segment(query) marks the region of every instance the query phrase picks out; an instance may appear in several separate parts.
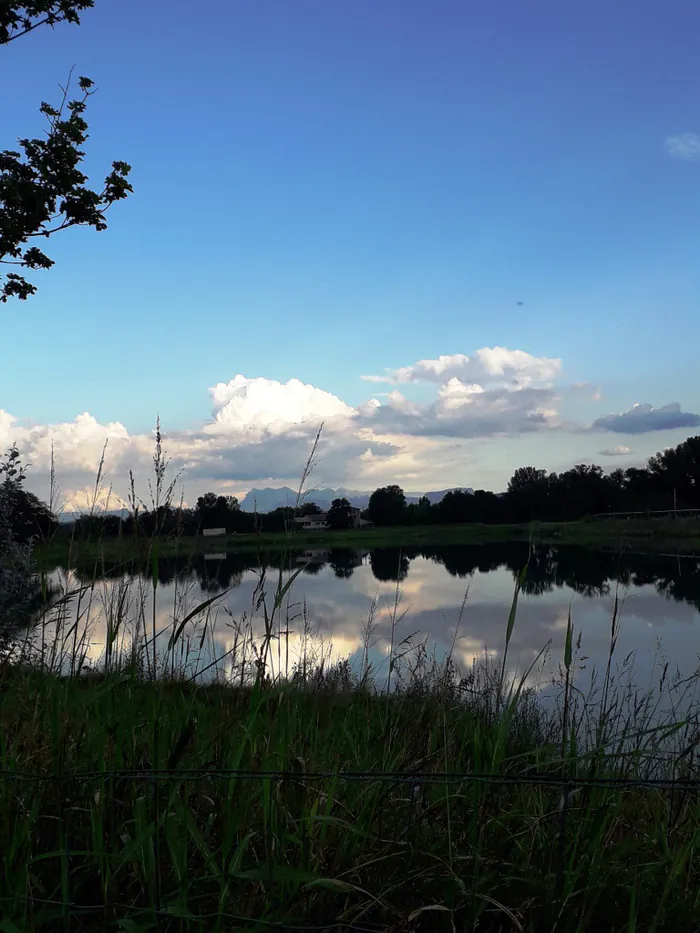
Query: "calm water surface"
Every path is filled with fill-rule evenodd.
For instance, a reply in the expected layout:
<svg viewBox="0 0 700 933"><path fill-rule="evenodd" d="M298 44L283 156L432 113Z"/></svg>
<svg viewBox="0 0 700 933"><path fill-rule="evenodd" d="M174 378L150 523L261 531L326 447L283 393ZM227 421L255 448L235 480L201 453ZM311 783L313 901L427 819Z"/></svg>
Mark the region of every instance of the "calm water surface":
<svg viewBox="0 0 700 933"><path fill-rule="evenodd" d="M273 608L275 587L300 570L278 611L269 662L286 671L311 644L328 659L350 658L357 667L363 656L363 630L373 618L371 660L379 670L387 654L394 619L395 642L411 636L413 645L421 642L442 657L454 643L453 656L463 668L482 655L501 658L506 624L518 573L528 564L507 665L524 670L549 642L544 678L562 660L569 607L581 642L581 664L603 666L607 657L615 595L620 603L620 632L615 656L619 664L633 651L636 679L642 683L656 675L661 657L684 674L696 669L700 652L700 556L656 556L595 552L567 547L535 547L528 560L528 547L517 544L441 548L311 551L288 555L268 555L262 568L254 554L211 554L194 558L160 559L154 596L159 665L169 662L204 676L234 672L233 656L240 655L244 629L259 643L265 630L263 592L269 615ZM48 616L31 637L44 650L53 649L66 665L71 654L81 654L90 665L100 666L108 652L127 651L133 640L153 630L153 577L151 567L133 567L127 574L122 567L107 568L105 578L68 602ZM68 592L91 581L76 571L56 568L50 581L58 592ZM168 646L169 634L197 604L218 594L220 598L185 625L175 653Z"/></svg>

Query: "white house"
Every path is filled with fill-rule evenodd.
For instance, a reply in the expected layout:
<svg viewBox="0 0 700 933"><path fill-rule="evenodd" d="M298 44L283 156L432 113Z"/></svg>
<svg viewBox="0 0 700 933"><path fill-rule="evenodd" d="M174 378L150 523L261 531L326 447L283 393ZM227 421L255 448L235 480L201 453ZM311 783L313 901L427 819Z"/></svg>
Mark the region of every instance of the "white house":
<svg viewBox="0 0 700 933"><path fill-rule="evenodd" d="M296 517L294 520L301 529L306 531L319 530L326 530L330 527L328 523L327 512L321 512L316 514L312 514ZM351 507L350 512L352 528L363 528L371 526L372 523L365 520L361 517L361 508Z"/></svg>
<svg viewBox="0 0 700 933"><path fill-rule="evenodd" d="M302 530L308 531L319 530L327 530L329 526L327 519L327 513L322 512L320 513L307 515L296 517L294 520Z"/></svg>

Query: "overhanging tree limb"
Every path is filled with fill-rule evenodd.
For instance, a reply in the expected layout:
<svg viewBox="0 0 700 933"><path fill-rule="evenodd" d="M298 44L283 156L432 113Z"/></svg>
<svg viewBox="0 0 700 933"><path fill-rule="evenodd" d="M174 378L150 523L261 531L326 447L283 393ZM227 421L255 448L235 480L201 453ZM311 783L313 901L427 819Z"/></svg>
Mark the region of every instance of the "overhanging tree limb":
<svg viewBox="0 0 700 933"><path fill-rule="evenodd" d="M52 27L62 22L80 25L79 13L94 6L94 0L0 0L0 45L9 43L44 25Z"/></svg>
<svg viewBox="0 0 700 933"><path fill-rule="evenodd" d="M114 161L100 192L87 188L88 177L81 170L88 127L84 117L88 99L92 95L93 81L81 76L78 81L81 96L69 101L70 76L58 108L42 101L40 109L49 122L46 139L19 139L19 150L0 151L0 264L17 265L32 270L50 268L54 262L37 247L27 245L29 238L50 236L75 225L91 226L99 232L107 228L106 211L114 202L125 198L133 189L128 180L130 166L124 161ZM24 300L36 292L36 287L14 271L0 277L0 303L14 297Z"/></svg>

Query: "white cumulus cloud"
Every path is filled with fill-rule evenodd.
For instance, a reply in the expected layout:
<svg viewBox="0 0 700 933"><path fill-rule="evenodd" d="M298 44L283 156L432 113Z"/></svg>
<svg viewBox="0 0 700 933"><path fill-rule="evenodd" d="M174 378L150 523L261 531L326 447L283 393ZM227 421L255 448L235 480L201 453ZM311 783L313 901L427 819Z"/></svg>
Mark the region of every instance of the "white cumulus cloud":
<svg viewBox="0 0 700 933"><path fill-rule="evenodd" d="M25 425L4 411L0 410L0 447L6 447L15 442L23 449L31 451L32 459L43 468L50 462L52 444L56 460L62 462L65 467L72 470L91 469L96 467L107 444L105 456L114 463L124 455L132 440L125 426L118 422L102 424L86 411L78 415L73 421L47 425Z"/></svg>
<svg viewBox="0 0 700 933"><path fill-rule="evenodd" d="M438 395L440 410L444 412L453 411L473 402L475 397L480 395L484 392L484 388L480 385L475 383L469 384L464 383L456 377L452 377L439 390Z"/></svg>
<svg viewBox="0 0 700 933"><path fill-rule="evenodd" d="M560 373L562 364L560 359L534 356L522 350L511 350L501 347L478 349L472 356L462 354L442 355L435 359L423 359L409 366L387 371L384 375L362 376L364 380L377 383L384 382L394 383L427 382L445 384L454 377L464 383L475 383L481 385L499 383L513 383L521 385L551 381Z"/></svg>
<svg viewBox="0 0 700 933"><path fill-rule="evenodd" d="M295 485L298 481L321 423L325 425L317 454L320 462L315 481L322 485L367 488L394 480L409 489L429 488L430 483L467 485L464 472L477 439L512 438L567 429L560 410L568 394L591 389L588 384L568 388L553 385L562 370L560 360L497 347L478 350L472 355L455 354L418 362L375 379L390 382L390 391L354 405L323 389L294 378L285 381L240 375L209 387L213 416L194 430L173 430L173 425L162 426L173 473L181 470L187 502L209 489L239 493L252 486ZM25 424L0 408L0 450L16 440L25 460L31 464L29 481L34 491L45 496L52 443L60 483L71 503L91 498L80 491L94 488L95 474L106 443L104 490L112 488L112 503L127 498L129 470L133 470L139 494L148 499L147 476L152 473L153 432L131 434L121 421L102 423L85 411L71 421L40 425ZM695 426L700 418L673 405L656 410L644 405L621 415L609 415L595 422L594 429L632 434L664 427ZM398 389L396 383L427 382L430 398L418 401ZM607 456L620 456L629 449L623 446L602 452Z"/></svg>
<svg viewBox="0 0 700 933"><path fill-rule="evenodd" d="M413 437L468 438L491 437L509 435L514 436L558 427L558 396L551 388L533 386L484 388L474 384L467 385L453 377L439 391L436 402L420 404L407 400L399 393L391 393L387 403L374 408L366 415L366 421L376 433Z"/></svg>
<svg viewBox="0 0 700 933"><path fill-rule="evenodd" d="M263 429L282 431L291 425L299 425L311 421L317 425L328 418L352 416L354 410L334 395L294 378L285 383L261 377L251 379L239 374L227 383L219 383L208 390L214 405L214 430L228 432L251 429L259 431Z"/></svg>

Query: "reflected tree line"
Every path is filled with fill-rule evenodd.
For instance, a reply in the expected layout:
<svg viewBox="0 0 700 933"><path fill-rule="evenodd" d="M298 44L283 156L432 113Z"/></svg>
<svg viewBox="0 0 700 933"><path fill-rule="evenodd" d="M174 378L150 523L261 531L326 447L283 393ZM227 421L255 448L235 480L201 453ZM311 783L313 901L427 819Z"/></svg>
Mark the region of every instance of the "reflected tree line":
<svg viewBox="0 0 700 933"><path fill-rule="evenodd" d="M303 575L316 575L328 568L337 579L349 579L360 565L368 565L377 582L402 582L409 574L412 561L422 557L442 567L452 576L465 579L477 572L486 574L504 568L516 579L527 564L527 570L522 590L526 595L540 595L563 586L585 596L608 595L618 583L622 587L654 586L659 594L700 608L700 558L636 554L562 546L531 546L516 541L491 544L400 548L379 548L362 551L350 547L311 552L231 552L219 555L188 555L161 557L158 562L158 582L165 586L178 578L196 581L204 593L212 593L239 586L247 572L264 570L270 575L300 568ZM122 559L100 567L106 577L119 578L128 573L151 578L153 571L149 558L125 563ZM94 566L77 569L78 577L87 583L94 578Z"/></svg>

